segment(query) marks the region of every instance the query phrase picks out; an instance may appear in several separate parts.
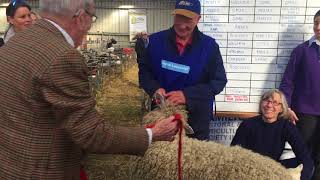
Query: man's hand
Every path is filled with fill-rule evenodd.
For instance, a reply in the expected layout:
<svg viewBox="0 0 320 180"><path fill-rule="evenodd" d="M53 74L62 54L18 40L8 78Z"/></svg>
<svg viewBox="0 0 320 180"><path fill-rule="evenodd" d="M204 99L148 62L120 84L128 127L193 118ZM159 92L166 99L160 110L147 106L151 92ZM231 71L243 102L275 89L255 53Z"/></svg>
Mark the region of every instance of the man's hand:
<svg viewBox="0 0 320 180"><path fill-rule="evenodd" d="M159 88L158 91L157 89L155 93L157 93L163 96L164 98L166 95L166 90L162 88Z"/></svg>
<svg viewBox="0 0 320 180"><path fill-rule="evenodd" d="M166 94L166 99L172 103L172 104L177 105L182 105L186 104L186 99L183 92L181 91L172 91Z"/></svg>
<svg viewBox="0 0 320 180"><path fill-rule="evenodd" d="M152 140L155 141L173 141L174 139L174 137L178 131L178 121L172 121L174 120L174 116L170 116L169 118L161 120L159 120L151 130L152 130Z"/></svg>
<svg viewBox="0 0 320 180"><path fill-rule="evenodd" d="M288 112L290 116L291 117L289 117L291 122L295 125L297 124L295 123L299 120L294 111L289 108L288 107Z"/></svg>

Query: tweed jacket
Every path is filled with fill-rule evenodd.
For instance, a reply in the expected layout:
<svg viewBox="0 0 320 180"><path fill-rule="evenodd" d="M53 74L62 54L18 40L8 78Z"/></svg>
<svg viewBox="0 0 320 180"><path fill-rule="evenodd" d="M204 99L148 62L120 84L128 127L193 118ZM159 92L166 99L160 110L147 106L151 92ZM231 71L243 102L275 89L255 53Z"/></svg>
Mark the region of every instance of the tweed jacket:
<svg viewBox="0 0 320 180"><path fill-rule="evenodd" d="M90 94L88 79L88 70L84 59L78 51L68 44L61 32L49 22L45 20L39 20L36 24L21 33L16 34L10 41L0 48L0 158L0 179L52 179L56 180L79 179L80 163L82 150L94 153L121 153L143 155L148 147L148 138L146 130L141 127L131 128L112 126L100 117L95 108L95 100Z"/></svg>

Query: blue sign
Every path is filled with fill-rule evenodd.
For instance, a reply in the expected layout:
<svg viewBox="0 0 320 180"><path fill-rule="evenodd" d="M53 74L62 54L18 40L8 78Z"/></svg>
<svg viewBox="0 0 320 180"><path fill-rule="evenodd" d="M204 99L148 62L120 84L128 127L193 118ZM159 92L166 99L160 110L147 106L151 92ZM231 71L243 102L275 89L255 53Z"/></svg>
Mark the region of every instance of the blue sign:
<svg viewBox="0 0 320 180"><path fill-rule="evenodd" d="M187 74L189 74L190 68L190 66L185 65L171 62L166 60L162 60L161 63L161 67L165 69L173 71L182 73Z"/></svg>

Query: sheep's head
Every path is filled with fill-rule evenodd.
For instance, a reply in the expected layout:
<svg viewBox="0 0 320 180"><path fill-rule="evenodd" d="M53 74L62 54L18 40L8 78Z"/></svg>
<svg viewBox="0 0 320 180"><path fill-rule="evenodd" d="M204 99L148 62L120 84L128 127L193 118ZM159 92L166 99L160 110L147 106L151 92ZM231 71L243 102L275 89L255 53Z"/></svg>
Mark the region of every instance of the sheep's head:
<svg viewBox="0 0 320 180"><path fill-rule="evenodd" d="M192 128L188 125L187 121L188 117L188 113L186 109L186 106L183 105L175 106L168 101L165 101L165 102L161 104L155 109L146 114L143 118L143 123L144 125L148 125L153 124L162 119L168 118L168 117L173 115L180 114L181 116L182 123L186 133L189 134L193 134L193 132Z"/></svg>

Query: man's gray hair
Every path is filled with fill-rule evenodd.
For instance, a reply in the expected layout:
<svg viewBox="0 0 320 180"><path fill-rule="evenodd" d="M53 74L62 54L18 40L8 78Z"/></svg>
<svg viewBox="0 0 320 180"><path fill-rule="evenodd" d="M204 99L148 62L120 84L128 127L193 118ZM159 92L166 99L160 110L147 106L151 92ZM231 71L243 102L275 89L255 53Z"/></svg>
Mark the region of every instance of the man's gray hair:
<svg viewBox="0 0 320 180"><path fill-rule="evenodd" d="M41 12L58 15L63 16L68 16L74 14L80 9L85 9L89 6L94 4L94 1L92 0L40 0L39 3L40 12Z"/></svg>

